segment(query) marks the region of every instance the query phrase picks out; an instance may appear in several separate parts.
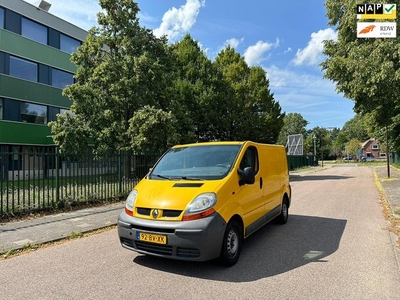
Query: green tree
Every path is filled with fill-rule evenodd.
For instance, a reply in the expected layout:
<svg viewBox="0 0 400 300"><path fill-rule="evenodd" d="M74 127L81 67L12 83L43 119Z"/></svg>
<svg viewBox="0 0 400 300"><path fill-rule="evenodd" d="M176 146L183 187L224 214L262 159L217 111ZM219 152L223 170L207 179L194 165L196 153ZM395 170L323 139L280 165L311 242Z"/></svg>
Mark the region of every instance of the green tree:
<svg viewBox="0 0 400 300"><path fill-rule="evenodd" d="M346 156L352 156L356 157L358 154L358 152L357 152L361 147L361 142L358 140L354 138L353 138L346 144L345 151Z"/></svg>
<svg viewBox="0 0 400 300"><path fill-rule="evenodd" d="M173 111L178 121L179 125L176 130L181 134L181 143L200 141L204 141L224 139L225 132L227 124L226 115L226 108L229 100L225 97L225 91L228 87L222 76L222 74L200 48L197 41L196 43L188 33L182 40L171 46L172 52L174 55L177 75L173 85L174 91L174 95L171 105Z"/></svg>
<svg viewBox="0 0 400 300"><path fill-rule="evenodd" d="M50 123L54 136L54 140L64 151L82 151L87 143L88 137L92 138L96 151L106 151L118 149L130 148L130 142L137 132L129 131L130 121L136 111L146 105L154 106L161 109L168 108L168 83L170 60L167 50L167 44L165 39L157 39L150 30L140 27L137 15L139 11L138 5L130 0L100 0L99 2L104 12L98 13L98 26L90 29L85 41L70 58L77 66L77 71L75 75L76 82L64 89L64 94L72 101L71 110L73 114L68 117L59 117L57 121ZM75 139L74 144L67 140L72 137ZM80 130L75 129L74 126L79 126ZM81 148L70 148L77 145Z"/></svg>
<svg viewBox="0 0 400 300"><path fill-rule="evenodd" d="M142 108L136 111L130 121L129 134L132 138L131 142L132 148L135 152L144 153L161 153L165 151L174 144L179 143L179 135L176 131L177 121L172 112L166 112L161 109L157 109L146 105Z"/></svg>
<svg viewBox="0 0 400 300"><path fill-rule="evenodd" d="M366 121L366 117L360 114L356 114L353 118L345 123L342 129L341 133L343 134L347 141L351 141L349 140L354 139L361 141L364 141L371 137L369 134L368 130L369 126Z"/></svg>
<svg viewBox="0 0 400 300"><path fill-rule="evenodd" d="M334 135L337 134L337 131L333 131L326 128L320 127L317 126L307 132L306 138L304 142L305 148L304 152L309 155L314 155L314 139L315 143L316 155L320 161L323 157L323 159L327 159L331 157L332 153L332 140L334 139Z"/></svg>
<svg viewBox="0 0 400 300"><path fill-rule="evenodd" d="M396 145L400 145L400 126L399 122L400 104L400 44L397 38L357 38L356 32L357 22L355 11L356 1L352 0L327 0L325 4L329 20L329 25L336 26L338 31L338 41L331 40L325 41L324 54L328 57L321 65L325 73L325 77L334 81L338 92L343 92L345 97L354 100L355 104L354 108L357 113L365 114L374 113L376 124L381 127L391 127L391 137L396 141ZM392 1L398 5L399 1Z"/></svg>
<svg viewBox="0 0 400 300"><path fill-rule="evenodd" d="M301 134L302 134L304 139L307 131L306 127L309 123L308 121L304 119L302 115L299 113L288 113L284 116L283 121L283 126L279 134L278 142L277 143L281 145L286 145L288 135Z"/></svg>
<svg viewBox="0 0 400 300"><path fill-rule="evenodd" d="M259 67L249 67L242 56L229 46L219 53L214 62L218 69L222 71L223 77L230 87L226 91L227 106L226 115L228 122L226 129L226 139L231 140L251 140L268 143L276 143L278 135L283 125L283 121L284 113L281 113L281 108L278 102L275 101L273 95L269 89L269 82L263 69Z"/></svg>

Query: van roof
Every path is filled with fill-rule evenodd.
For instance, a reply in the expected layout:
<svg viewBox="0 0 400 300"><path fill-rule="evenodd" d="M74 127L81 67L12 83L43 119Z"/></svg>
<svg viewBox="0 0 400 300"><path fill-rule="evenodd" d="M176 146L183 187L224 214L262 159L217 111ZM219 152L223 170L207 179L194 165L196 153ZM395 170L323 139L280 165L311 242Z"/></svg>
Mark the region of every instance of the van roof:
<svg viewBox="0 0 400 300"><path fill-rule="evenodd" d="M246 141L215 141L213 142L203 142L186 144L182 144L173 146L172 148L176 148L192 146L200 146L205 145L203 146L210 145L242 145L246 143Z"/></svg>

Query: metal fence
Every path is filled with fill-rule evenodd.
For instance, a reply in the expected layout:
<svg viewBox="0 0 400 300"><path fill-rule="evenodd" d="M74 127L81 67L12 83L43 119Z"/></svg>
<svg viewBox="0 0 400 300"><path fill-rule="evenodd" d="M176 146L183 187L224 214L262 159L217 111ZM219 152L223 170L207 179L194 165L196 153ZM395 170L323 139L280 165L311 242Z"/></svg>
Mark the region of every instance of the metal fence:
<svg viewBox="0 0 400 300"><path fill-rule="evenodd" d="M133 187L149 171L160 155L134 155L124 152L101 156L92 154L87 154L76 156L61 154L56 151L52 153L42 153L38 151L28 152L0 152L0 219L29 212L53 209L58 209L125 197Z"/></svg>
<svg viewBox="0 0 400 300"><path fill-rule="evenodd" d="M44 152L37 148L31 148L30 151L0 152L0 219L15 215L46 210L60 209L125 197L139 180L144 177L157 160L161 154L147 155L134 155L122 151L109 155L96 155L92 154L72 155L61 154L54 148L52 152ZM289 169L291 170L306 166L318 165L313 156L288 156Z"/></svg>
<svg viewBox="0 0 400 300"><path fill-rule="evenodd" d="M391 163L395 163L400 164L400 154L398 153L390 153L389 158L390 156L390 161Z"/></svg>
<svg viewBox="0 0 400 300"><path fill-rule="evenodd" d="M299 156L292 155L288 155L287 157L288 161L288 166L290 171L303 167L307 167L316 166L318 165L318 158L311 155L309 156L305 155Z"/></svg>

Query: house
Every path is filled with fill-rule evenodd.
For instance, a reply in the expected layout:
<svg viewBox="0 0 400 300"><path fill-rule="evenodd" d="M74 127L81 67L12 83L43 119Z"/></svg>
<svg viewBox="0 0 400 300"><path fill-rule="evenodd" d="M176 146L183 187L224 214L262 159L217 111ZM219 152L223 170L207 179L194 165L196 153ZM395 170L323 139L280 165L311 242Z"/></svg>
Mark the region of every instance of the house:
<svg viewBox="0 0 400 300"><path fill-rule="evenodd" d="M379 141L374 138L370 138L361 145L361 150L360 157L363 157L367 159L373 159L386 158L386 153L382 151Z"/></svg>

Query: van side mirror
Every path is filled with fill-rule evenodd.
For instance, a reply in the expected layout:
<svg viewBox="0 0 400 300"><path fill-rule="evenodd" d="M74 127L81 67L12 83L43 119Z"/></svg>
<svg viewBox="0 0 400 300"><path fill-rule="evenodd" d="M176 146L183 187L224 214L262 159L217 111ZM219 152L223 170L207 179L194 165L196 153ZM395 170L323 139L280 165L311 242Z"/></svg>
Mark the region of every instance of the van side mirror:
<svg viewBox="0 0 400 300"><path fill-rule="evenodd" d="M240 187L241 186L247 184L254 184L255 180L255 172L253 168L251 167L247 167L243 169L245 170L238 169L238 173L241 178L239 182Z"/></svg>

